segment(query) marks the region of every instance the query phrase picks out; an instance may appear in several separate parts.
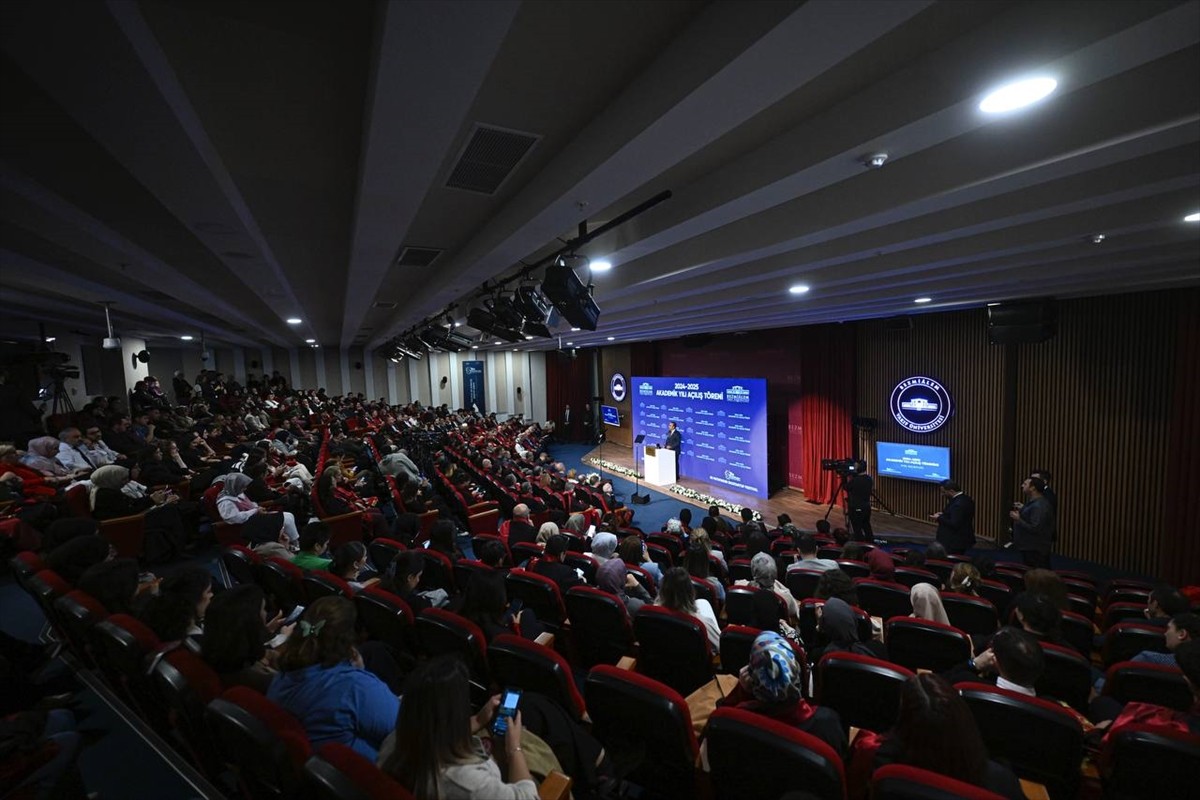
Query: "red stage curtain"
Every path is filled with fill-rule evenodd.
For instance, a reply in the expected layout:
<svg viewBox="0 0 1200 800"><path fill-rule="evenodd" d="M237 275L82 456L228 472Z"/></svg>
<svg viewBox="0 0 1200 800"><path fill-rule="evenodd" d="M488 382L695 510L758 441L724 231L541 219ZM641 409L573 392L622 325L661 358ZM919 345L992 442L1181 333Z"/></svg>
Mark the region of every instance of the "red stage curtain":
<svg viewBox="0 0 1200 800"><path fill-rule="evenodd" d="M838 486L835 474L821 470L820 463L823 458L842 458L851 456L853 445L852 418L855 401L855 346L853 329L845 326L823 326L806 329L800 356L800 372L799 431L789 424L792 449L799 443L800 455L799 464L803 490L809 502L829 503Z"/></svg>
<svg viewBox="0 0 1200 800"><path fill-rule="evenodd" d="M1195 367L1200 361L1200 291L1190 290L1179 295L1178 328L1175 351L1175 375L1172 417L1170 425L1171 439L1168 449L1168 474L1175 479L1173 487L1166 494L1164 524L1161 531L1160 572L1164 579L1176 586L1200 584L1200 537L1195 536L1200 527L1200 495L1188 487L1200 472L1200 406L1196 401L1200 394L1200 372Z"/></svg>
<svg viewBox="0 0 1200 800"><path fill-rule="evenodd" d="M590 381L591 353L586 353L572 360L558 353L551 352L546 354L546 392L548 417L561 427L565 406L570 405L572 410L571 421L572 430L563 432L564 438L574 438L581 434L583 409L590 399Z"/></svg>

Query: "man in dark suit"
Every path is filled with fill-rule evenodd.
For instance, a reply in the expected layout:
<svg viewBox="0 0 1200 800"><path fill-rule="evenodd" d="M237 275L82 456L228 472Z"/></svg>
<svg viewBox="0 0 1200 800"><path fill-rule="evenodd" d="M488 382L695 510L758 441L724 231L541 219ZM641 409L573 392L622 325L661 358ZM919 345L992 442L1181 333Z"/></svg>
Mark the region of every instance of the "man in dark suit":
<svg viewBox="0 0 1200 800"><path fill-rule="evenodd" d="M1010 512L1010 517L1013 521L1013 546L1021 552L1024 563L1032 567L1051 569L1050 553L1055 536L1056 524L1054 509L1044 495L1045 483L1041 478L1031 477L1024 481L1022 488L1028 499L1021 507Z"/></svg>
<svg viewBox="0 0 1200 800"><path fill-rule="evenodd" d="M560 533L550 537L546 544L545 550L542 558L538 558L530 570L552 580L557 584L563 597L572 587L584 585L584 581L574 568L562 562L562 558L568 548L568 538Z"/></svg>
<svg viewBox="0 0 1200 800"><path fill-rule="evenodd" d="M521 542L534 543L537 537L537 530L530 522L530 509L528 505L521 503L514 506L512 519L509 524L508 533L508 544L510 548Z"/></svg>
<svg viewBox="0 0 1200 800"><path fill-rule="evenodd" d="M948 553L957 554L965 553L976 541L973 524L975 509L974 501L962 491L958 483L951 480L943 480L940 485L943 495L947 498L944 510L930 516L938 522L936 540L945 546Z"/></svg>
<svg viewBox="0 0 1200 800"><path fill-rule="evenodd" d="M562 433L559 439L564 442L568 442L573 440L572 433L572 413L570 405L568 403L564 408L562 420Z"/></svg>
<svg viewBox="0 0 1200 800"><path fill-rule="evenodd" d="M670 421L668 425L668 432L663 447L673 451L677 454L681 448L682 440L682 436L674 421Z"/></svg>

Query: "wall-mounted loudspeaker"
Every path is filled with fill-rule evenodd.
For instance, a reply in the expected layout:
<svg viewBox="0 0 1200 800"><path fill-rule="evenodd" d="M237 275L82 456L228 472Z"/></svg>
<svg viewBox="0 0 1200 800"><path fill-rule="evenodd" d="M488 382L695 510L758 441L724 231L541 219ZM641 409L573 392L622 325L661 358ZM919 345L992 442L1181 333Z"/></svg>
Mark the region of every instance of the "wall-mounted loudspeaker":
<svg viewBox="0 0 1200 800"><path fill-rule="evenodd" d="M259 362L256 360L252 360L250 363L250 368L255 369L259 368Z"/></svg>
<svg viewBox="0 0 1200 800"><path fill-rule="evenodd" d="M361 370L363 367L363 363L360 361L356 361L354 364L354 368L357 370Z"/></svg>
<svg viewBox="0 0 1200 800"><path fill-rule="evenodd" d="M440 379L439 384L440 388L444 389L448 382L448 377L444 376Z"/></svg>
<svg viewBox="0 0 1200 800"><path fill-rule="evenodd" d="M988 332L989 342L993 344L1017 344L1038 343L1046 341L1054 336L1057 330L1057 318L1055 301L1051 299L1023 302L1002 303L988 307Z"/></svg>

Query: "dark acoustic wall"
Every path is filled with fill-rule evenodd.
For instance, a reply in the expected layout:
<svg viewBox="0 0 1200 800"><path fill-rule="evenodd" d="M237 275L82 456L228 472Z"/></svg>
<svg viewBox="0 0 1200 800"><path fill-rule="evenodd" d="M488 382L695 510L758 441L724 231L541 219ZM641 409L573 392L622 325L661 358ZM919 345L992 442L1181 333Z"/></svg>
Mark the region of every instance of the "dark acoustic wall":
<svg viewBox="0 0 1200 800"><path fill-rule="evenodd" d="M624 400L620 402L615 401L609 391L610 380L613 374L618 372L625 376L627 381L631 381L633 365L631 347L649 351L654 348L654 344L637 344L631 346L627 345L606 347L600 351L600 384L598 393L601 398L601 404L617 406L621 419L621 427L604 426L608 441L628 447L632 447L632 416L631 395L636 393L631 384ZM580 360L592 358L593 352L585 350L580 353Z"/></svg>

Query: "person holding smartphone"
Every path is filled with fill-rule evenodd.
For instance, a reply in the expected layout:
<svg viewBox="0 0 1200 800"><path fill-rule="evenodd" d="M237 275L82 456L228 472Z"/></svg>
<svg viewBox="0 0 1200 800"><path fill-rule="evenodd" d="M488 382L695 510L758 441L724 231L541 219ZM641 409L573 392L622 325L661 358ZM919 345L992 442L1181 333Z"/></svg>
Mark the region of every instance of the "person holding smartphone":
<svg viewBox="0 0 1200 800"><path fill-rule="evenodd" d="M502 703L500 694L491 698L476 715L471 715L469 704L470 691L468 670L460 659L444 656L420 663L408 677L396 725L393 748L381 758L381 767L412 792L418 800L461 800L484 797L500 800L537 800L538 791L522 748L523 726L519 707L506 704L502 726L493 726ZM492 745L490 755L480 736L493 730Z"/></svg>

